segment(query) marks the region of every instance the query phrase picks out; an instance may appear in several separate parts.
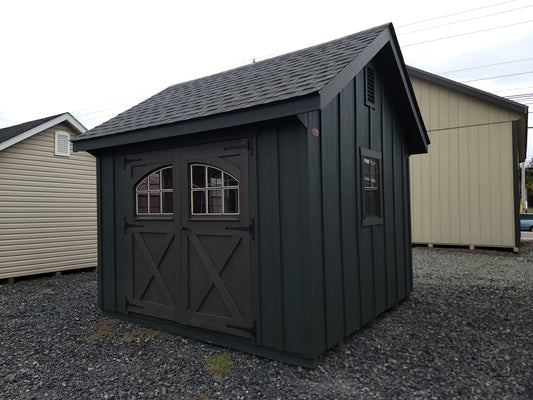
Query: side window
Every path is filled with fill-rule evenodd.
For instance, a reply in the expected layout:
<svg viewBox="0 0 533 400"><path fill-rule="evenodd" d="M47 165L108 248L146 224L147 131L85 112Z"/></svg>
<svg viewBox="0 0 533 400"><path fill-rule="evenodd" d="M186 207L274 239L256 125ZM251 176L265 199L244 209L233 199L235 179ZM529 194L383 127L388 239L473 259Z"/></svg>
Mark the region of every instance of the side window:
<svg viewBox="0 0 533 400"><path fill-rule="evenodd" d="M375 224L382 223L382 199L381 166L381 153L367 149L361 148L361 160L362 182L362 202L363 224Z"/></svg>
<svg viewBox="0 0 533 400"><path fill-rule="evenodd" d="M165 167L151 173L140 181L136 188L136 214L140 216L145 216L168 215L173 213L173 190L172 167Z"/></svg>
<svg viewBox="0 0 533 400"><path fill-rule="evenodd" d="M239 181L230 174L220 169L211 166L200 164L192 164L190 167L190 181L191 215L239 215Z"/></svg>

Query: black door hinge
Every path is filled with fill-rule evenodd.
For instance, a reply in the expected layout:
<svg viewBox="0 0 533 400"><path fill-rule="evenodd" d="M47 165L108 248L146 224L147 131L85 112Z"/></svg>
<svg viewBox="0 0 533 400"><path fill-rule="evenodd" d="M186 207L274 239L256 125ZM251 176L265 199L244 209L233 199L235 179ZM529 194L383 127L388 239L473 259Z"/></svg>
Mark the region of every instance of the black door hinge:
<svg viewBox="0 0 533 400"><path fill-rule="evenodd" d="M227 327L233 329L234 329L245 332L250 333L251 336L255 338L256 336L256 323L254 320L253 326L249 327L242 327L229 324L227 324Z"/></svg>
<svg viewBox="0 0 533 400"><path fill-rule="evenodd" d="M251 236L251 239L254 240L255 238L255 234L254 219L252 219L250 225L246 227L230 227L226 226L225 229L227 230L231 230L240 231L249 232Z"/></svg>
<svg viewBox="0 0 533 400"><path fill-rule="evenodd" d="M137 227L141 228L145 226L141 224L135 224L129 223L126 217L124 217L124 234L128 231L126 230L132 227Z"/></svg>
<svg viewBox="0 0 533 400"><path fill-rule="evenodd" d="M139 305L135 304L132 304L128 299L126 295L125 300L125 308L127 312L129 308L133 308L144 309L144 306Z"/></svg>

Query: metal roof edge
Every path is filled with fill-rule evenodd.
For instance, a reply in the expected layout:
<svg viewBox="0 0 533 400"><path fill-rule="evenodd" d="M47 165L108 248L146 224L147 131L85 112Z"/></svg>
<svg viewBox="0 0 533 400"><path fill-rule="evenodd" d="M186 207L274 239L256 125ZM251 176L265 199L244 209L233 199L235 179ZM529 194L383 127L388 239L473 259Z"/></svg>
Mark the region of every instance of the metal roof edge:
<svg viewBox="0 0 533 400"><path fill-rule="evenodd" d="M109 135L83 138L79 140L73 141L74 151L89 151L141 142L168 138L238 126L291 116L319 109L320 105L320 98L318 92L310 95L290 99L275 103L267 104L249 109L242 109L227 113L211 115L193 120L189 120L163 125Z"/></svg>
<svg viewBox="0 0 533 400"><path fill-rule="evenodd" d="M415 77L429 81L438 85L453 89L464 94L470 95L486 101L509 109L519 113L528 113L528 107L522 104L488 92L464 84L414 67L410 66L406 66L408 74Z"/></svg>
<svg viewBox="0 0 533 400"><path fill-rule="evenodd" d="M24 132L5 141L0 144L0 151L10 147L41 132L54 126L65 121L70 123L74 128L80 132L80 134L86 132L87 130L81 123L68 112L66 112L50 120L35 127Z"/></svg>

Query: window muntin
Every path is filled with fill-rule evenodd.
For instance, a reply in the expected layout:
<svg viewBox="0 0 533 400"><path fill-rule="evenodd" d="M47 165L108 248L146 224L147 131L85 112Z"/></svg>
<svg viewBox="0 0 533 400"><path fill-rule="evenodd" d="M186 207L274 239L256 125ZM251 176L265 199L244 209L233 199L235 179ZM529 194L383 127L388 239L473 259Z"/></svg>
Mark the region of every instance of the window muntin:
<svg viewBox="0 0 533 400"><path fill-rule="evenodd" d="M381 209L380 205L381 201L380 196L379 167L379 160L374 158L363 156L363 181L364 197L363 201L364 211L364 218L381 218Z"/></svg>
<svg viewBox="0 0 533 400"><path fill-rule="evenodd" d="M173 190L172 167L165 167L151 173L144 178L136 187L136 214L141 216L171 215L173 212Z"/></svg>
<svg viewBox="0 0 533 400"><path fill-rule="evenodd" d="M202 164L191 164L190 169L191 209L191 215L239 215L239 181L234 177L228 173L218 168Z"/></svg>
<svg viewBox="0 0 533 400"><path fill-rule="evenodd" d="M382 152L360 147L360 160L361 186L360 190L361 194L361 202L362 226L383 224L383 198L382 175Z"/></svg>

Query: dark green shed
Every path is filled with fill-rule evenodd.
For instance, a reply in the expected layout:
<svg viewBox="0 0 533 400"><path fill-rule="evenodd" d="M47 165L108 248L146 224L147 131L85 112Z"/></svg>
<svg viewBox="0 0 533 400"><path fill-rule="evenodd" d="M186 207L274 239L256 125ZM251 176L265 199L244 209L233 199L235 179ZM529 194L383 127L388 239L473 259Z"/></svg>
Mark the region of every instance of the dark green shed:
<svg viewBox="0 0 533 400"><path fill-rule="evenodd" d="M74 149L90 151L98 158L99 304L104 311L177 333L299 365L316 366L319 356L363 325L407 297L412 289L408 155L427 151L428 139L391 23L330 42L171 87L75 139Z"/></svg>

